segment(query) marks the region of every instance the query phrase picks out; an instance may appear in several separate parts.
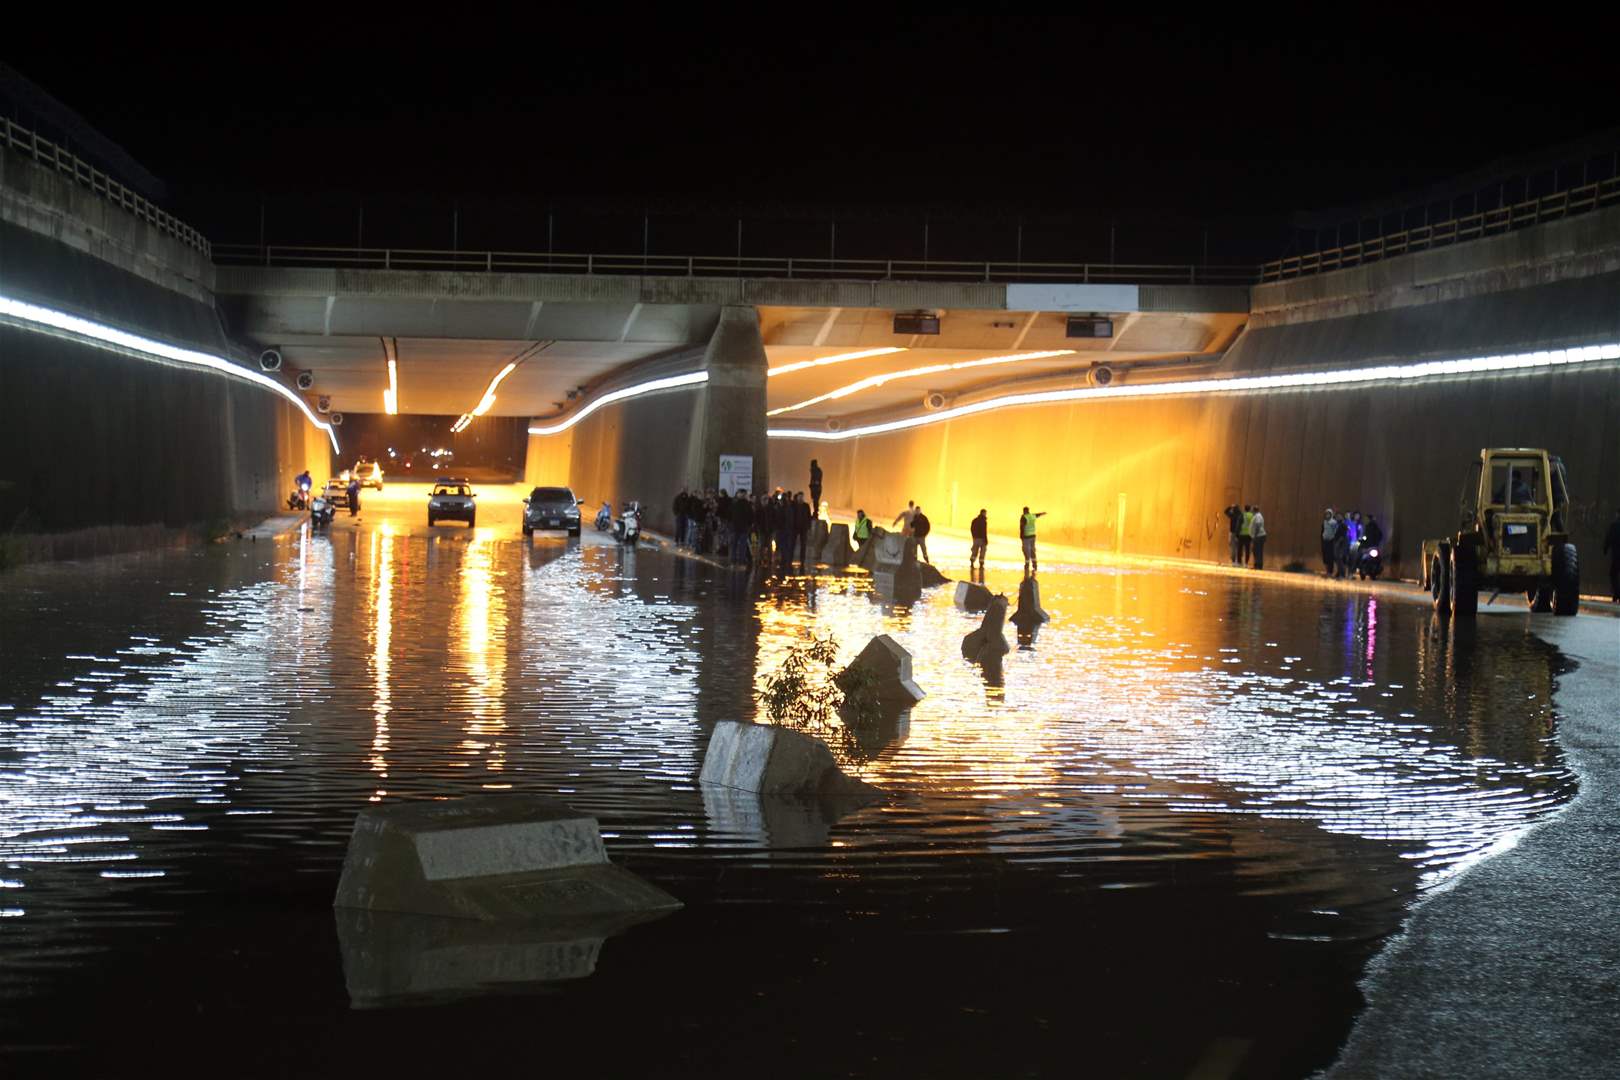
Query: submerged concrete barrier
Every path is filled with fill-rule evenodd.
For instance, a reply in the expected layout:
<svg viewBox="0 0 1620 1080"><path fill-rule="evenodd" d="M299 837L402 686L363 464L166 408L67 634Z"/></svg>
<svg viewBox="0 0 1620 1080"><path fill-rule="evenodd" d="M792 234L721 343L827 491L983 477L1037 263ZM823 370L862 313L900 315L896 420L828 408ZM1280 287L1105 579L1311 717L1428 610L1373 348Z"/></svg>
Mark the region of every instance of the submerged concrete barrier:
<svg viewBox="0 0 1620 1080"><path fill-rule="evenodd" d="M972 582L958 582L954 593L954 602L957 607L969 612L978 612L987 609L994 595L983 585Z"/></svg>
<svg viewBox="0 0 1620 1080"><path fill-rule="evenodd" d="M710 739L700 776L700 783L766 794L831 795L871 795L881 790L843 773L825 744L808 734L773 725L725 721L717 724Z"/></svg>
<svg viewBox="0 0 1620 1080"><path fill-rule="evenodd" d="M357 816L334 903L337 907L494 921L588 917L675 909L680 901L608 860L596 820L578 813L559 801L529 796L480 796L458 800L406 803L368 808Z"/></svg>
<svg viewBox="0 0 1620 1080"><path fill-rule="evenodd" d="M819 564L824 561L823 557L828 539L828 524L820 518L813 518L806 541L806 559L811 564Z"/></svg>
<svg viewBox="0 0 1620 1080"><path fill-rule="evenodd" d="M968 660L981 664L998 663L1011 650L1003 634L1008 605L1006 596L996 595L987 608L981 626L964 637L962 644L962 655Z"/></svg>
<svg viewBox="0 0 1620 1080"><path fill-rule="evenodd" d="M827 565L841 568L849 565L854 556L854 551L850 543L850 530L847 524L840 523L830 526L827 542L823 549L822 559Z"/></svg>
<svg viewBox="0 0 1620 1080"><path fill-rule="evenodd" d="M875 529L869 549L872 564L870 568L876 589L883 597L903 602L914 601L920 597L923 583L916 556L916 541L900 534Z"/></svg>
<svg viewBox="0 0 1620 1080"><path fill-rule="evenodd" d="M1034 577L1026 577L1020 584L1018 596L1018 609L1009 617L1019 631L1026 634L1048 621L1050 617L1041 607L1038 583Z"/></svg>
<svg viewBox="0 0 1620 1080"><path fill-rule="evenodd" d="M879 699L883 704L909 706L927 695L912 679L912 656L890 635L876 635L845 670L850 671L864 670L871 673L875 680Z"/></svg>

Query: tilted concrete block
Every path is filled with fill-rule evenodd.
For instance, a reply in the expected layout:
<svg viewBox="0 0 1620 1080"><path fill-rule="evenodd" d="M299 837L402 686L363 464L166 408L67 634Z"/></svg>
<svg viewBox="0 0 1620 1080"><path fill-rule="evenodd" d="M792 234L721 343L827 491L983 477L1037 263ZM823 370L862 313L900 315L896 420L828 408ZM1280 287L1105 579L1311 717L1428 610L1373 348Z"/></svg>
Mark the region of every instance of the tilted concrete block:
<svg viewBox="0 0 1620 1080"><path fill-rule="evenodd" d="M836 795L843 793L874 792L879 790L842 772L826 745L810 735L779 726L724 721L717 724L711 736L700 775L700 783L768 794Z"/></svg>
<svg viewBox="0 0 1620 1080"><path fill-rule="evenodd" d="M911 705L927 695L912 679L912 657L903 647L887 634L874 636L846 670L867 670L874 676L880 700L885 703Z"/></svg>
<svg viewBox="0 0 1620 1080"><path fill-rule="evenodd" d="M970 612L979 612L987 609L994 595L983 585L972 582L958 582L955 589L954 602L957 607Z"/></svg>
<svg viewBox="0 0 1620 1080"><path fill-rule="evenodd" d="M496 921L542 918L572 918L680 907L677 899L608 861L596 821L555 800L526 796L480 796L466 799L395 804L368 808L357 816L334 903L339 907Z"/></svg>
<svg viewBox="0 0 1620 1080"><path fill-rule="evenodd" d="M968 660L982 664L1000 661L1010 650L1004 634L1008 603L1005 596L997 595L987 608L981 626L964 637L962 644L962 655Z"/></svg>
<svg viewBox="0 0 1620 1080"><path fill-rule="evenodd" d="M1032 577L1026 577L1020 584L1017 609L1008 619L1021 631L1028 632L1049 620L1049 615L1041 608L1038 581Z"/></svg>

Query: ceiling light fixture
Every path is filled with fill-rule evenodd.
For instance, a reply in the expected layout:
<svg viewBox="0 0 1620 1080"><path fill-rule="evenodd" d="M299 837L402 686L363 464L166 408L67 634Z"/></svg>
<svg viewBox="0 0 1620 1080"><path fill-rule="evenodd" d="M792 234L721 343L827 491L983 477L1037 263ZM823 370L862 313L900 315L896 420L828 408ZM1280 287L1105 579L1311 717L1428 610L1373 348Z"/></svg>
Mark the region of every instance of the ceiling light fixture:
<svg viewBox="0 0 1620 1080"><path fill-rule="evenodd" d="M1010 407L1107 399L1235 393L1269 390L1351 386L1377 382L1401 382L1419 379L1528 369L1620 359L1620 343L1568 349L1342 370L1157 383L1078 388L1011 395L984 400L936 412L834 432L814 429L770 429L768 437L833 441L898 431Z"/></svg>
<svg viewBox="0 0 1620 1080"><path fill-rule="evenodd" d="M843 398L860 391L877 387L894 380L978 367L998 365L1074 354L1074 350L1049 350L983 358L974 360L931 365L895 372L875 375L800 402L768 411L766 416L774 416L802 409L825 401Z"/></svg>
<svg viewBox="0 0 1620 1080"><path fill-rule="evenodd" d="M277 393L299 409L313 426L327 434L336 453L341 451L332 426L319 420L299 394L273 378L240 366L223 357L172 345L49 308L0 295L0 320L10 321L29 331L54 333L141 359L212 372L244 380Z"/></svg>

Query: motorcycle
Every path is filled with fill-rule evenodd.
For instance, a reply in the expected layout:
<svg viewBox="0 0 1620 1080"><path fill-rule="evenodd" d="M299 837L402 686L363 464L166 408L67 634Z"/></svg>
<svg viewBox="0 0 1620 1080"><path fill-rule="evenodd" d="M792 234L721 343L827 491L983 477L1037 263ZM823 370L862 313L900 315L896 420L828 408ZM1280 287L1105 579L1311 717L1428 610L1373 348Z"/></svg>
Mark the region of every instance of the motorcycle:
<svg viewBox="0 0 1620 1080"><path fill-rule="evenodd" d="M634 545L639 541L641 512L638 502L629 502L615 525L615 535L617 540L624 544Z"/></svg>
<svg viewBox="0 0 1620 1080"><path fill-rule="evenodd" d="M597 530L604 532L611 531L614 526L610 504L605 500L594 521L594 525Z"/></svg>
<svg viewBox="0 0 1620 1080"><path fill-rule="evenodd" d="M287 509L292 510L303 511L309 509L309 501L311 488L309 484L300 481L288 497L287 502Z"/></svg>
<svg viewBox="0 0 1620 1080"><path fill-rule="evenodd" d="M326 498L317 495L310 503L310 517L312 531L323 531L330 526L334 516L334 508Z"/></svg>
<svg viewBox="0 0 1620 1080"><path fill-rule="evenodd" d="M1380 547L1371 545L1366 545L1361 548L1356 568L1359 577L1366 580L1375 580L1381 575L1383 564Z"/></svg>

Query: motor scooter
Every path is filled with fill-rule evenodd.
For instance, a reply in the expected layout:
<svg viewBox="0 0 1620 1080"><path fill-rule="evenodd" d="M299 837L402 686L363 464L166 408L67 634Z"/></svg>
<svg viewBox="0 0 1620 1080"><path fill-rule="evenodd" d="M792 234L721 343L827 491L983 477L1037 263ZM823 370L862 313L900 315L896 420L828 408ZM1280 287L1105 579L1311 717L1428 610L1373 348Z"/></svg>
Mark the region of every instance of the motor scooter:
<svg viewBox="0 0 1620 1080"><path fill-rule="evenodd" d="M605 500L594 520L595 528L599 531L607 532L614 528L614 523L610 503Z"/></svg>
<svg viewBox="0 0 1620 1080"><path fill-rule="evenodd" d="M626 505L622 515L615 524L615 537L621 543L634 546L639 541L641 511L638 503L633 501Z"/></svg>
<svg viewBox="0 0 1620 1080"><path fill-rule="evenodd" d="M295 487L287 500L287 509L292 510L303 511L309 509L310 485L301 481Z"/></svg>
<svg viewBox="0 0 1620 1080"><path fill-rule="evenodd" d="M1356 568L1357 573L1360 578L1368 580L1376 580L1381 574L1383 567L1381 549L1377 546L1364 544L1361 548Z"/></svg>
<svg viewBox="0 0 1620 1080"><path fill-rule="evenodd" d="M334 516L334 509L329 500L322 496L316 496L310 503L310 518L312 531L325 531L330 525Z"/></svg>

